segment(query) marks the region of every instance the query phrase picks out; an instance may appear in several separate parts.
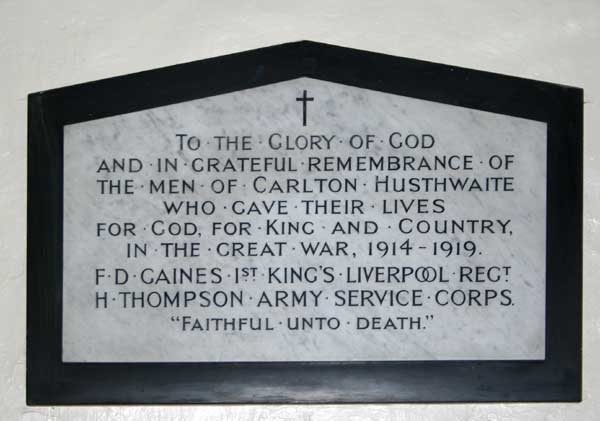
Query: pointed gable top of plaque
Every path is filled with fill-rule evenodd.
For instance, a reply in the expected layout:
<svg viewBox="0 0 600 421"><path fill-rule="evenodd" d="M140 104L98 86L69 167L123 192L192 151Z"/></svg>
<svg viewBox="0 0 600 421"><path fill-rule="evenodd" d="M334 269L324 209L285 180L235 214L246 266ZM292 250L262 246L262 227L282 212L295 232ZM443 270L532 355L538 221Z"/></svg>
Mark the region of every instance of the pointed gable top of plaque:
<svg viewBox="0 0 600 421"><path fill-rule="evenodd" d="M542 121L547 121L554 112L551 105L572 94L582 96L582 89L526 79L343 47L310 41L298 41L161 68L30 94L30 101L36 103L51 103L59 116L64 116L65 123L74 123L252 88L302 77L306 77L410 97ZM550 104L550 107L539 107L540 103Z"/></svg>

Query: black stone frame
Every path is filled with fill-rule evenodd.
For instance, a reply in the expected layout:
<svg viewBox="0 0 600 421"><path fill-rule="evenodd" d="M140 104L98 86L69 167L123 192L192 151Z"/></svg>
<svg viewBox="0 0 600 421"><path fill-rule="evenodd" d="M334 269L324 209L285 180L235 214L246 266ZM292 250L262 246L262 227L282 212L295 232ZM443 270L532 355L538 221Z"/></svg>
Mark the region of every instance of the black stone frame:
<svg viewBox="0 0 600 421"><path fill-rule="evenodd" d="M27 401L28 405L95 404L283 403L320 403L581 401L582 285L582 212L583 90L576 88L317 43L304 41L285 44L31 94L28 101L27 345ZM395 94L547 122L547 169L546 358L542 361L446 361L255 363L62 363L62 321L63 125L206 97L293 79L303 76Z"/></svg>

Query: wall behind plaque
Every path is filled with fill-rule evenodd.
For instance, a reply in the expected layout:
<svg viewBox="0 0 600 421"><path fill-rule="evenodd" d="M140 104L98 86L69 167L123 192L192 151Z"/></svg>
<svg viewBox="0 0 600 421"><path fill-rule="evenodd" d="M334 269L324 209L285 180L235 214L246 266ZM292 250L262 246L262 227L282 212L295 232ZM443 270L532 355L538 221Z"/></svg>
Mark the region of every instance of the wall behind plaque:
<svg viewBox="0 0 600 421"><path fill-rule="evenodd" d="M595 285L600 268L600 80L600 57L595 52L600 42L600 3L596 0L507 0L500 2L482 2L478 0L432 1L368 1L353 0L247 1L107 0L102 2L4 0L0 2L0 295L0 412L5 420L166 420L187 419L219 421L279 419L297 420L446 420L450 419L517 420L593 420L600 411L600 345L600 290ZM583 400L582 404L297 406L123 407L27 408L25 404L25 292L26 174L26 93L300 39L312 40L583 87L585 91L584 322L584 368Z"/></svg>

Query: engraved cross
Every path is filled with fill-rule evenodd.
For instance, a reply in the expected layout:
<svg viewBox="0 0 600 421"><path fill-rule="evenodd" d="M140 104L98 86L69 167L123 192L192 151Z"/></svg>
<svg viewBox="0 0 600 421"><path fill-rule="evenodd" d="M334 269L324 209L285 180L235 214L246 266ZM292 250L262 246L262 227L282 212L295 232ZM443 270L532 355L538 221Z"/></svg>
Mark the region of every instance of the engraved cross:
<svg viewBox="0 0 600 421"><path fill-rule="evenodd" d="M307 96L307 92L305 89L303 92L303 96L295 99L297 100L295 101L301 101L303 104L303 126L306 126L307 118L307 102L312 101L314 101L314 97L309 97Z"/></svg>

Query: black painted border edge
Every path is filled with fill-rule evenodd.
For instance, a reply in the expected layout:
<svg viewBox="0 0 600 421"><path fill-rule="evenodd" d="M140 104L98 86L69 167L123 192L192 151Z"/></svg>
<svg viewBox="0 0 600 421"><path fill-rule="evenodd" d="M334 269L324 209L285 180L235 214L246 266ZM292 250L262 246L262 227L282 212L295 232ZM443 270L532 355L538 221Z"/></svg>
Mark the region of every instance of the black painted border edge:
<svg viewBox="0 0 600 421"><path fill-rule="evenodd" d="M27 401L28 405L86 404L257 403L529 402L557 401L576 402L581 400L581 338L583 162L583 93L581 89L317 43L301 41L31 94L28 103L27 353ZM264 85L303 76L541 121L548 123L547 250L547 357L545 361L466 361L331 363L205 363L65 364L61 363L62 264L62 125Z"/></svg>

